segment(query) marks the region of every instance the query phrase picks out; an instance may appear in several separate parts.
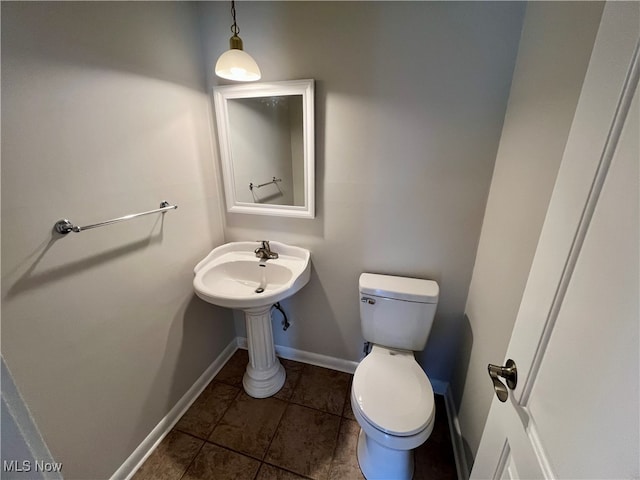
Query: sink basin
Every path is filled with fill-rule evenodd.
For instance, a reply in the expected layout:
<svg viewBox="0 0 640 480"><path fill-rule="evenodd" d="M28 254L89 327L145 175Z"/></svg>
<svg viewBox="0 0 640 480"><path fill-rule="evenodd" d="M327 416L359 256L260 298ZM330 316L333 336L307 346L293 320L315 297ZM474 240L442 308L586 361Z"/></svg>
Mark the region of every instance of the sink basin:
<svg viewBox="0 0 640 480"><path fill-rule="evenodd" d="M271 251L279 254L278 259L270 259L265 262L256 257L255 250L261 246L261 242L231 242L216 248L195 267L194 289L197 295L205 301L223 307L243 310L245 314L249 360L243 379L243 386L247 394L256 398L264 398L275 394L283 387L287 375L275 354L271 317L271 309L272 305L294 294L309 282L310 274L310 252L306 249L272 241L270 245Z"/></svg>
<svg viewBox="0 0 640 480"><path fill-rule="evenodd" d="M294 294L308 283L310 275L310 254L308 250L274 241L270 243L272 251L279 254L279 258L261 263L254 253L260 242L231 242L216 248L195 267L194 289L197 295L205 301L219 306L236 309L245 309L272 305L277 302Z"/></svg>

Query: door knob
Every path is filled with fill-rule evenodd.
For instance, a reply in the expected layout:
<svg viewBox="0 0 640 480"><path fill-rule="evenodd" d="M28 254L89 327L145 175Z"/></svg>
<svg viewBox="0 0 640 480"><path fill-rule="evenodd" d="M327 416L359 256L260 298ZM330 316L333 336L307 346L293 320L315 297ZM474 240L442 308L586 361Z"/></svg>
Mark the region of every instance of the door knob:
<svg viewBox="0 0 640 480"><path fill-rule="evenodd" d="M498 377L501 377L505 379L510 390L516 389L517 381L517 370L515 362L510 359L508 359L505 366L499 366L491 364L488 365L488 372L493 382L495 392L498 398L501 402L505 402L508 397L508 391L504 384L500 381Z"/></svg>

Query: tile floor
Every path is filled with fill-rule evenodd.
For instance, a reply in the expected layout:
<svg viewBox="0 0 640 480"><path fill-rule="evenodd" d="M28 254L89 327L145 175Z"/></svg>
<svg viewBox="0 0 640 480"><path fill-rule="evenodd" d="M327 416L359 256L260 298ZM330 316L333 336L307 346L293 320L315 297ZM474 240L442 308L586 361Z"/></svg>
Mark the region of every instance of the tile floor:
<svg viewBox="0 0 640 480"><path fill-rule="evenodd" d="M247 350L238 350L136 473L132 480L212 480L227 479L270 480L323 479L352 480L363 479L356 458L356 447L359 428L351 410L349 396L352 375L324 368L282 359L287 375L285 386L273 397L258 400L248 396L242 389L242 379L248 360ZM436 424L429 440L415 452L415 479L457 479L443 397L436 396Z"/></svg>

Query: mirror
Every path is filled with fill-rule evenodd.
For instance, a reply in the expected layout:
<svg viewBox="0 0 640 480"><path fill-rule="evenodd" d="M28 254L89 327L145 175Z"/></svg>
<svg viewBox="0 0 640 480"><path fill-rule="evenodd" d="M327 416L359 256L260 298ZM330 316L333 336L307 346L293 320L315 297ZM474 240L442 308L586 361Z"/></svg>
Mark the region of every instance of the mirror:
<svg viewBox="0 0 640 480"><path fill-rule="evenodd" d="M314 80L296 80L278 82L220 86L213 89L226 203L228 212L310 218L314 217Z"/></svg>

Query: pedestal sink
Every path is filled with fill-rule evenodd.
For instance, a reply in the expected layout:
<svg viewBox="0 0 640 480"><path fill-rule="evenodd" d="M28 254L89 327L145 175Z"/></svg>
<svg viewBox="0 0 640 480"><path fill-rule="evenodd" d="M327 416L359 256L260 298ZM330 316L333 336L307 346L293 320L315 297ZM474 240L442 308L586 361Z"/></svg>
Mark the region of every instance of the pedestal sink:
<svg viewBox="0 0 640 480"><path fill-rule="evenodd" d="M310 252L306 249L272 241L270 245L271 251L279 254L277 259L262 260L256 257L255 249L260 246L261 242L231 242L216 248L195 266L194 288L197 295L205 301L219 306L244 310L247 329L248 351L250 360L243 378L243 385L246 393L256 398L265 398L277 393L283 385L286 377L284 369L275 354L270 312L273 304L294 294L308 283L310 275Z"/></svg>

